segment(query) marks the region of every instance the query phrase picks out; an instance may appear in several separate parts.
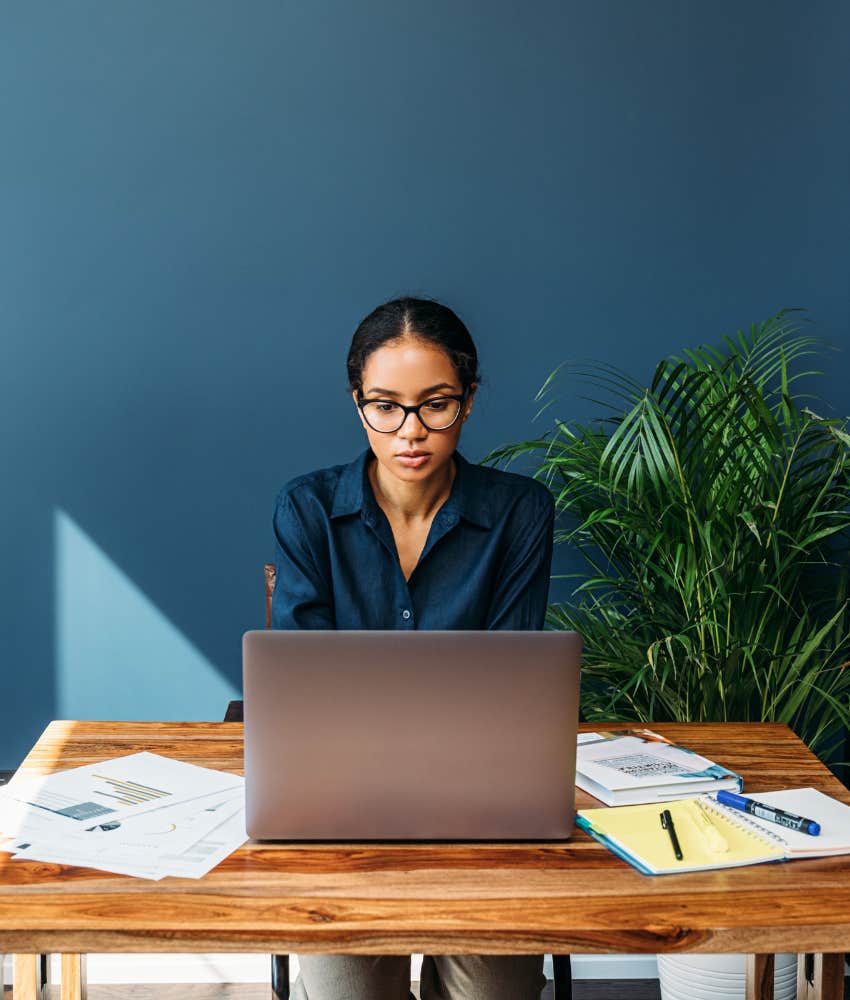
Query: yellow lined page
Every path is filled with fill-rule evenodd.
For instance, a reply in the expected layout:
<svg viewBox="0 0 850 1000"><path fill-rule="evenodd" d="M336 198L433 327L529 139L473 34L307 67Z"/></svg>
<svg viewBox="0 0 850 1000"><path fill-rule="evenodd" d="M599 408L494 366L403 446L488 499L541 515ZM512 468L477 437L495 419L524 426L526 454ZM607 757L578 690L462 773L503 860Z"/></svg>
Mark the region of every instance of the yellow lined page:
<svg viewBox="0 0 850 1000"><path fill-rule="evenodd" d="M694 869L736 866L783 858L786 853L779 843L764 839L718 812L711 810L712 821L728 845L728 851L713 850L709 839L703 835L693 798L667 802L580 810L579 815L587 819L598 833L603 834L636 858L647 868L655 872L689 871ZM661 827L660 814L665 807L671 813L683 856L681 861L676 860L668 832Z"/></svg>

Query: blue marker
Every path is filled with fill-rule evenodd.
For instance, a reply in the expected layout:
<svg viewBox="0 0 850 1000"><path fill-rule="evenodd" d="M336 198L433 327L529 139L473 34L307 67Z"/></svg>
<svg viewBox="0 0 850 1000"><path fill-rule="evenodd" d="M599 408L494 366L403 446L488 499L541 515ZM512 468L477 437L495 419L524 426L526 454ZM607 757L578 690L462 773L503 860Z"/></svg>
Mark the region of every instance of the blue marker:
<svg viewBox="0 0 850 1000"><path fill-rule="evenodd" d="M788 828L814 836L820 835L821 825L814 821L724 790L719 790L716 795L717 801L725 805Z"/></svg>

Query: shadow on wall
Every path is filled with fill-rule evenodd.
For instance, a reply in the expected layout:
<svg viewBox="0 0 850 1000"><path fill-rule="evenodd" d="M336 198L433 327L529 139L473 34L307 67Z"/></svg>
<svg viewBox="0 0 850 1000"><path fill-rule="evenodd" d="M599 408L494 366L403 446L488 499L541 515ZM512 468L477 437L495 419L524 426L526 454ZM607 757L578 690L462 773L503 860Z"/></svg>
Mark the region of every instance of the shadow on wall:
<svg viewBox="0 0 850 1000"><path fill-rule="evenodd" d="M153 720L221 720L229 700L242 696L215 667L63 510L54 509L55 572L55 610L56 718L70 719Z"/></svg>

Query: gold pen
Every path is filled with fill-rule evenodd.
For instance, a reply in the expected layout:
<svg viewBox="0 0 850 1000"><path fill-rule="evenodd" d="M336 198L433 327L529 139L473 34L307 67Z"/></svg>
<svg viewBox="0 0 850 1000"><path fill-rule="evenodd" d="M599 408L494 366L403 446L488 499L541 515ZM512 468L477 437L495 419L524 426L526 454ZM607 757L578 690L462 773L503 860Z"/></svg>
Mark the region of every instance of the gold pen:
<svg viewBox="0 0 850 1000"><path fill-rule="evenodd" d="M715 853L726 853L729 849L728 843L716 826L710 812L701 800L695 798L693 802L696 807L696 815L700 829L711 851Z"/></svg>

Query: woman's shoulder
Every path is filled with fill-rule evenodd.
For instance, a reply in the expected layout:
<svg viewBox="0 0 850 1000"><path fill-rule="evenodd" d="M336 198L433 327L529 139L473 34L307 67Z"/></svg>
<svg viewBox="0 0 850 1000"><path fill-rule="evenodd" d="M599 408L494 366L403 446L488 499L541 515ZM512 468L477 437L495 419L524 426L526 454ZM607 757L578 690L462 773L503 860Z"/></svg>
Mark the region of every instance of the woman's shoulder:
<svg viewBox="0 0 850 1000"><path fill-rule="evenodd" d="M304 495L317 496L329 495L332 497L345 465L335 465L295 476L284 484L278 494L278 500L285 498L296 498Z"/></svg>
<svg viewBox="0 0 850 1000"><path fill-rule="evenodd" d="M353 461L321 468L294 477L285 483L277 495L276 504L278 508L287 506L302 510L321 508L328 514L332 511L341 482L346 486L350 486L357 482L363 474L361 468L365 455L361 455Z"/></svg>
<svg viewBox="0 0 850 1000"><path fill-rule="evenodd" d="M554 511L554 498L544 483L529 476L490 466L467 463L470 468L476 492L487 497L494 508L503 510L511 506L519 505L532 508L541 512Z"/></svg>

